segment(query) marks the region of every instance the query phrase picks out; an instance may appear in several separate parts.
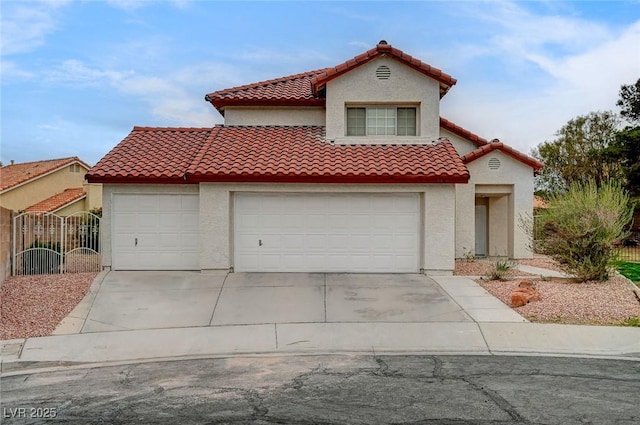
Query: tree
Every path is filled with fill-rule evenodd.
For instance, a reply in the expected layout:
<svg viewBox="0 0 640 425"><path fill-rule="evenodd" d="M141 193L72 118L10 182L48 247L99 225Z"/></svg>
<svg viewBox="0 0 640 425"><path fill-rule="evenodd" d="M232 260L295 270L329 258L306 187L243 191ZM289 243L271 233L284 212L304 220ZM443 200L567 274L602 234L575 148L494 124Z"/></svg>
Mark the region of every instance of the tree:
<svg viewBox="0 0 640 425"><path fill-rule="evenodd" d="M573 183L585 183L592 180L598 187L611 179L620 179L625 177L620 165L620 160L609 150L613 144L619 123L617 115L610 111L594 112L572 119L556 132L556 139L552 141L545 141L532 151L532 155L543 162L545 166L536 180L536 190L552 194L565 192Z"/></svg>
<svg viewBox="0 0 640 425"><path fill-rule="evenodd" d="M551 197L548 209L542 211L539 217L545 236L541 244L541 251L558 261L565 271L577 277L580 281L608 279L609 262L615 257L616 244L627 235L626 228L632 216L628 195L617 182L607 182L600 186L591 181L584 183L573 183L565 194Z"/></svg>
<svg viewBox="0 0 640 425"><path fill-rule="evenodd" d="M625 183L626 188L632 197L640 198L640 126L633 127L629 126L616 134L615 142L611 149L612 154L619 160L623 170L625 179Z"/></svg>
<svg viewBox="0 0 640 425"><path fill-rule="evenodd" d="M626 187L632 196L640 198L640 78L634 85L622 85L619 94L619 98L617 105L621 107L621 115L627 119L630 123L635 123L635 126L628 126L616 134L615 142L611 150L612 155L622 164L626 180Z"/></svg>
<svg viewBox="0 0 640 425"><path fill-rule="evenodd" d="M640 77L635 84L622 85L619 94L619 99L616 104L621 108L621 115L631 122L636 122L640 123Z"/></svg>

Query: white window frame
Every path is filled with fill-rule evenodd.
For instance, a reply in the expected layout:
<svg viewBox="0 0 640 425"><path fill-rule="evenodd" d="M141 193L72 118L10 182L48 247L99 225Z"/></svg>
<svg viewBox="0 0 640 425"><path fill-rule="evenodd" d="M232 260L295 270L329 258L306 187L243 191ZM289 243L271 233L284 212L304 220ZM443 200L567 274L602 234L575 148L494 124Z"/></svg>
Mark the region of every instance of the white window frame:
<svg viewBox="0 0 640 425"><path fill-rule="evenodd" d="M345 116L345 132L347 137L371 137L388 136L413 137L418 136L418 107L413 105L350 105L346 107ZM401 120L398 117L398 110L413 110L415 114L413 118L414 124L413 131L405 131L411 128L406 125L406 116L405 119L405 125L399 125ZM351 116L354 120L350 120ZM351 115L356 114L360 116Z"/></svg>

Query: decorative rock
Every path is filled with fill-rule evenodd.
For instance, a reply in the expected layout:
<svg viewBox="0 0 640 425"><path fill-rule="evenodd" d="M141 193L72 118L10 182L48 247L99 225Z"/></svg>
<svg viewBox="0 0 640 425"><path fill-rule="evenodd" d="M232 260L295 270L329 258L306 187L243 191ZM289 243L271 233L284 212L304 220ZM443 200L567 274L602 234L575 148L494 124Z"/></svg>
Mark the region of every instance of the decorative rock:
<svg viewBox="0 0 640 425"><path fill-rule="evenodd" d="M533 281L529 280L524 280L519 283L517 288L512 292L511 297L511 303L512 307L518 307L523 306L533 301L537 301L541 300L541 296L539 292L535 289L535 285Z"/></svg>

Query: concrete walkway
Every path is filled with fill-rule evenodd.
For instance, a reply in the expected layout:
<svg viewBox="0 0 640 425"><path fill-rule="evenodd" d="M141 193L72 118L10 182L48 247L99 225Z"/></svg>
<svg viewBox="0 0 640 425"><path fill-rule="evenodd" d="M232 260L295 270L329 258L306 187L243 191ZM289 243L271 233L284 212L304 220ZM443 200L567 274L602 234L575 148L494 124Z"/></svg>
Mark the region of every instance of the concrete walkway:
<svg viewBox="0 0 640 425"><path fill-rule="evenodd" d="M640 361L640 328L543 324L530 323L467 277L455 276L413 276L399 288L387 288L386 296L395 294L395 303L411 306L411 299L441 298L441 314L433 316L405 312L400 321L372 315L380 305L374 294L381 290L381 284L363 283L358 275L344 275L352 280L331 283L332 275L312 284L308 290L323 294L324 309L317 308L309 299L299 305L309 313L296 319L281 311L282 306L274 302L273 293L289 293L297 284L286 280L268 290L263 287L260 292L247 292L252 283L243 279L242 274L224 274L213 279L206 274L197 274L197 281L185 280L181 292L174 287L156 286L157 292L172 291L185 295L184 291L192 291L189 305L195 306L188 326L177 326L143 329L117 328L124 323L118 312L92 311L98 296L111 297L114 304L136 299L142 294L126 287L126 280L112 285L104 293L99 289L108 274L102 273L95 281L86 297L61 325L53 336L6 341L2 341L2 371L6 373L28 367L80 363L142 361L154 359L251 354L326 353L339 352L370 353L534 354L539 355L618 356ZM248 293L255 298L251 304L269 323L257 323L248 317L249 312L216 310L221 305L233 306L232 297L242 300ZM205 319L198 315L198 302L215 294L214 310ZM162 302L158 311L171 315L171 306ZM360 308L366 300L372 308ZM99 317L109 319L100 325ZM295 295L304 300L304 292ZM432 289L426 282L435 282Z"/></svg>

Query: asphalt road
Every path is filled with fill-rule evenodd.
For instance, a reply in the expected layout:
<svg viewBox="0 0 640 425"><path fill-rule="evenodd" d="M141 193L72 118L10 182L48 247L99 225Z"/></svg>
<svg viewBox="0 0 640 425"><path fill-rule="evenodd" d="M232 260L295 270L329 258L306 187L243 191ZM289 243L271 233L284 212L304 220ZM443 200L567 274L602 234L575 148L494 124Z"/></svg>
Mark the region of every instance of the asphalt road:
<svg viewBox="0 0 640 425"><path fill-rule="evenodd" d="M399 424L640 424L640 361L631 361L573 358L481 356L334 356L254 357L173 361L92 368L79 368L4 377L0 380L2 424L44 423L101 424L360 424L390 423Z"/></svg>

